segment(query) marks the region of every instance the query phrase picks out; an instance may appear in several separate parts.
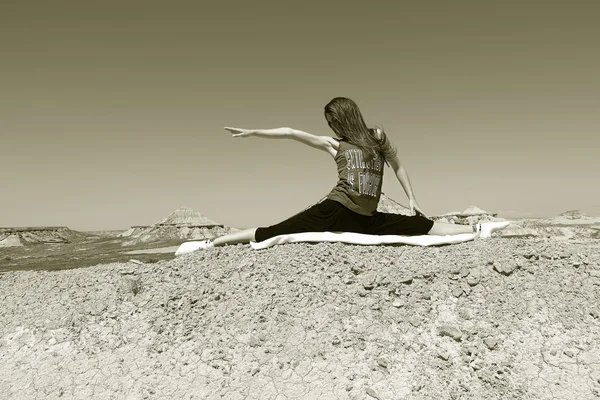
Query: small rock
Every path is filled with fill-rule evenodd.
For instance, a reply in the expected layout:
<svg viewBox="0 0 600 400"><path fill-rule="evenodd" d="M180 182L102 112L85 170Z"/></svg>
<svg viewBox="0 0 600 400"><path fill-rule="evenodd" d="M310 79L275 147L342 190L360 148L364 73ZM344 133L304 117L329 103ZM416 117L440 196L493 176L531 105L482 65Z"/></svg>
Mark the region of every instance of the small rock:
<svg viewBox="0 0 600 400"><path fill-rule="evenodd" d="M395 299L392 304L393 307L399 308L403 306L404 304L402 300L400 299Z"/></svg>
<svg viewBox="0 0 600 400"><path fill-rule="evenodd" d="M462 288L458 287L454 287L452 290L452 295L457 298L461 296L463 293L463 292Z"/></svg>
<svg viewBox="0 0 600 400"><path fill-rule="evenodd" d="M594 309L589 311L589 315L596 319L600 318L600 311L596 309Z"/></svg>
<svg viewBox="0 0 600 400"><path fill-rule="evenodd" d="M416 327L420 326L421 322L419 318L415 316L408 318L408 322L413 326Z"/></svg>
<svg viewBox="0 0 600 400"><path fill-rule="evenodd" d="M463 277L463 278L468 276L470 272L469 271L467 268L463 267L464 268L461 268L460 272L460 276Z"/></svg>
<svg viewBox="0 0 600 400"><path fill-rule="evenodd" d="M483 366L483 360L476 358L470 365L472 369L476 371L481 369Z"/></svg>
<svg viewBox="0 0 600 400"><path fill-rule="evenodd" d="M143 263L142 261L135 259L130 259L129 262L140 265L144 264Z"/></svg>
<svg viewBox="0 0 600 400"><path fill-rule="evenodd" d="M469 295L471 291L471 287L469 286L467 282L462 282L460 286L463 291L467 296Z"/></svg>
<svg viewBox="0 0 600 400"><path fill-rule="evenodd" d="M409 285L412 284L413 278L413 277L409 275L405 275L398 280L400 283Z"/></svg>
<svg viewBox="0 0 600 400"><path fill-rule="evenodd" d="M420 295L421 298L425 300L431 300L432 295L431 291L427 290L424 290Z"/></svg>
<svg viewBox="0 0 600 400"><path fill-rule="evenodd" d="M361 274L364 270L364 269L362 265L352 265L351 270L354 275L358 275Z"/></svg>
<svg viewBox="0 0 600 400"><path fill-rule="evenodd" d="M573 267L578 268L580 266L581 266L582 263L579 261L574 261L572 264Z"/></svg>
<svg viewBox="0 0 600 400"><path fill-rule="evenodd" d="M381 367L387 369L388 367L388 362L384 359L380 357L380 358L377 359L377 364Z"/></svg>
<svg viewBox="0 0 600 400"><path fill-rule="evenodd" d="M362 276L361 281L363 287L367 290L371 290L377 286L376 279L376 277L374 273L367 273Z"/></svg>
<svg viewBox="0 0 600 400"><path fill-rule="evenodd" d="M487 337L489 338L484 339L484 343L488 348L490 350L494 350L497 346L498 343L496 339L491 337Z"/></svg>
<svg viewBox="0 0 600 400"><path fill-rule="evenodd" d="M575 357L574 356L574 352L572 350L568 349L563 351L565 355L566 355L571 358Z"/></svg>
<svg viewBox="0 0 600 400"><path fill-rule="evenodd" d="M517 266L513 259L509 261L502 261L504 262L495 261L493 264L493 269L502 274L506 276L508 276L512 274L517 268Z"/></svg>
<svg viewBox="0 0 600 400"><path fill-rule="evenodd" d="M463 335L461 331L458 329L452 326L448 325L443 325L439 327L438 328L438 334L441 336L446 336L450 337L456 341L460 341Z"/></svg>
<svg viewBox="0 0 600 400"><path fill-rule="evenodd" d="M448 352L446 350L442 349L441 348L438 352L438 357L443 360L446 361L448 361L450 357Z"/></svg>
<svg viewBox="0 0 600 400"><path fill-rule="evenodd" d="M380 398L378 394L372 389L370 387L366 387L365 390L366 394L378 400L380 400Z"/></svg>
<svg viewBox="0 0 600 400"><path fill-rule="evenodd" d="M471 271L470 275L468 276L467 281L468 285L473 286L475 286L480 283L481 279L481 275L480 271L476 269L476 270Z"/></svg>
<svg viewBox="0 0 600 400"><path fill-rule="evenodd" d="M257 347L261 345L261 341L256 337L252 336L254 337L251 337L248 343L249 346L252 347Z"/></svg>

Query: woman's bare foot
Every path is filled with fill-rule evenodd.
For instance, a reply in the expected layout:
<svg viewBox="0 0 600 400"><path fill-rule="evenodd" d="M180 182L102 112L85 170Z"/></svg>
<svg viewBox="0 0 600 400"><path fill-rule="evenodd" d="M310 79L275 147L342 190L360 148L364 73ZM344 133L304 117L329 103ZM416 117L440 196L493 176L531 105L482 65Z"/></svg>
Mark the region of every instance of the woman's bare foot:
<svg viewBox="0 0 600 400"><path fill-rule="evenodd" d="M507 227L510 223L511 222L505 221L499 221L497 222L488 222L480 223L480 230L479 230L481 239L482 238L490 238L492 233L503 229Z"/></svg>

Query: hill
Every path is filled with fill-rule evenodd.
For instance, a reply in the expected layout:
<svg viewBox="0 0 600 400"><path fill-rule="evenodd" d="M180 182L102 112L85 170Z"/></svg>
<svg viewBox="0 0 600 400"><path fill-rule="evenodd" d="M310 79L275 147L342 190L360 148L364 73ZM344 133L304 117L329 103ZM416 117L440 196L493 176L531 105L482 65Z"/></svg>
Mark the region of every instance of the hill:
<svg viewBox="0 0 600 400"><path fill-rule="evenodd" d="M533 239L495 239L434 248L384 246L366 247L337 244L293 244L253 252L247 245L216 248L153 264L124 263L57 272L29 271L0 274L0 344L0 389L7 398L89 398L312 399L591 399L600 396L600 252L597 246Z"/></svg>

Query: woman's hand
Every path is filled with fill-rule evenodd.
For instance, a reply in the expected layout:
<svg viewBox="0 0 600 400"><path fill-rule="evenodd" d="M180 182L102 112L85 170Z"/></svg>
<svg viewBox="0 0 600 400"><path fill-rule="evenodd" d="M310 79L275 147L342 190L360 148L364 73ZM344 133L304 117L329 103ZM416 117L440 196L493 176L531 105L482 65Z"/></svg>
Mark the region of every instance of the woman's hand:
<svg viewBox="0 0 600 400"><path fill-rule="evenodd" d="M425 216L415 199L411 199L410 201L409 199L409 206L411 210L411 211L415 216L417 212L418 213L424 216Z"/></svg>
<svg viewBox="0 0 600 400"><path fill-rule="evenodd" d="M224 127L224 129L232 133L232 137L244 137L251 136L254 132L253 130L247 129L228 127Z"/></svg>

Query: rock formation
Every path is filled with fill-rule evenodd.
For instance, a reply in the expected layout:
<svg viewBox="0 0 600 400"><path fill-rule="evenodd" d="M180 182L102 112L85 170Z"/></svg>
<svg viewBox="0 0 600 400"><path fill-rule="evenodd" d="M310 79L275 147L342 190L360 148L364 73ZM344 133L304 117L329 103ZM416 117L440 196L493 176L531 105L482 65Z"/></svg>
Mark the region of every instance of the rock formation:
<svg viewBox="0 0 600 400"><path fill-rule="evenodd" d="M165 218L150 226L133 226L128 230L118 236L131 239L123 243L126 245L170 239L197 240L213 238L235 231L235 228L227 227L211 220L190 208L185 206L178 209Z"/></svg>
<svg viewBox="0 0 600 400"><path fill-rule="evenodd" d="M382 193L380 199L378 206L377 211L387 213L406 215L412 215L410 209L394 200Z"/></svg>
<svg viewBox="0 0 600 400"><path fill-rule="evenodd" d="M578 210L565 212L549 218L535 219L526 219L511 221L511 225L501 232L501 237L529 237L536 236L556 239L560 240L579 239L596 239L600 238L600 218L590 216Z"/></svg>
<svg viewBox="0 0 600 400"><path fill-rule="evenodd" d="M66 227L10 227L8 228L0 228L0 247L14 247L32 244L49 243L67 243L85 238L85 234L74 231Z"/></svg>
<svg viewBox="0 0 600 400"><path fill-rule="evenodd" d="M469 225L482 222L495 221L506 221L502 218L499 218L497 213L491 213L481 209L476 206L472 205L461 211L454 211L438 216L432 216L431 219L441 222L465 225Z"/></svg>

